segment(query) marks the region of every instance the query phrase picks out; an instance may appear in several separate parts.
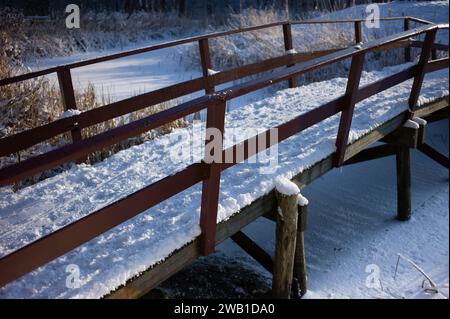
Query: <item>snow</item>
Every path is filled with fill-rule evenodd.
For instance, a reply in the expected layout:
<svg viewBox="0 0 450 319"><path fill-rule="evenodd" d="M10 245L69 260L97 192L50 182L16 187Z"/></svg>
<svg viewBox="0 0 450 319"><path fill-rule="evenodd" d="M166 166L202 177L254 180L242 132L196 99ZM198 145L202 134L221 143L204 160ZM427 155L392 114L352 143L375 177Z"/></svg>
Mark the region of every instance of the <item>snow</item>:
<svg viewBox="0 0 450 319"><path fill-rule="evenodd" d="M412 120L413 121L417 123L418 124L423 126L427 124L427 121L419 117L413 117Z"/></svg>
<svg viewBox="0 0 450 319"><path fill-rule="evenodd" d="M307 206L309 203L308 199L300 193L298 195L298 205L301 206Z"/></svg>
<svg viewBox="0 0 450 319"><path fill-rule="evenodd" d="M211 70L213 69L208 69L207 71L209 76L214 75L218 73L219 73L219 71Z"/></svg>
<svg viewBox="0 0 450 319"><path fill-rule="evenodd" d="M407 128L418 129L420 128L418 127L420 127L418 123L412 120L407 120L403 126Z"/></svg>
<svg viewBox="0 0 450 319"><path fill-rule="evenodd" d="M81 114L81 111L74 109L70 109L61 114L59 118L57 119L62 119L74 116Z"/></svg>
<svg viewBox="0 0 450 319"><path fill-rule="evenodd" d="M277 177L275 183L275 187L278 192L286 196L290 196L295 195L300 193L300 189L299 188L295 183L284 177Z"/></svg>
<svg viewBox="0 0 450 319"><path fill-rule="evenodd" d="M200 160L202 144L197 145L193 156L187 152L181 152L181 159L175 163L171 158L170 151L190 146L190 137L194 131L202 130L202 125L198 123L190 127L176 130L172 133L120 152L93 166L81 165L15 193L5 192L0 201L0 254L4 256L18 248L62 227L137 190L177 171L189 164ZM199 218L201 186L195 186L154 207L16 281L0 289L0 297L91 298L97 298L116 288L132 277L164 259L173 251L185 245L200 234ZM333 152L339 119L338 114L278 144L278 157L275 152L261 157L258 163L241 163L222 173L218 222L225 220L244 207L273 189L276 177L291 178ZM249 104L229 112L226 117L225 140L226 147L254 135L256 131L260 131L284 122L336 98L345 92L346 78L337 78L331 80L277 92L274 96ZM351 142L384 122L406 110L412 81L410 80L356 105L351 131ZM443 70L426 75L420 99L420 104L448 95L448 70ZM361 81L362 86L410 66L407 64L374 72L364 72ZM77 265L80 270L82 285L77 289L69 289L64 285L68 274L64 271L69 264ZM267 174L258 173L259 169L274 163L275 171Z"/></svg>
<svg viewBox="0 0 450 319"><path fill-rule="evenodd" d="M289 49L291 50L287 50L286 53L289 54L295 54L298 52L294 49Z"/></svg>

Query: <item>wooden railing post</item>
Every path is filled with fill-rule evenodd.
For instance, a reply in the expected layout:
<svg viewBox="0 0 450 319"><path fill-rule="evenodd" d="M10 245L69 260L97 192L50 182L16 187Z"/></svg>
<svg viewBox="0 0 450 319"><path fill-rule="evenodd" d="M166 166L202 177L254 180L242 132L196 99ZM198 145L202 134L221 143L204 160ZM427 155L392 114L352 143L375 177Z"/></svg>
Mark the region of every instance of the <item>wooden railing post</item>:
<svg viewBox="0 0 450 319"><path fill-rule="evenodd" d="M293 50L293 43L291 25L290 23L287 23L283 24L283 33L284 41L285 51L288 51ZM289 88L293 88L297 86L297 81L296 77L293 77L288 80L289 86ZM290 64L286 66L288 67L292 66L295 64Z"/></svg>
<svg viewBox="0 0 450 319"><path fill-rule="evenodd" d="M353 55L345 96L346 98L346 105L341 114L339 127L336 142L336 156L334 159L334 166L338 167L342 165L344 161L345 153L348 141L348 138L352 121L353 113L359 88L360 81L364 63L365 53Z"/></svg>
<svg viewBox="0 0 450 319"><path fill-rule="evenodd" d="M404 56L405 62L410 62L411 60L411 46L407 45L409 46L404 49ZM407 16L404 20L404 31L406 31L410 30L410 18L408 17Z"/></svg>
<svg viewBox="0 0 450 319"><path fill-rule="evenodd" d="M360 20L356 21L355 21L354 25L355 39L355 43L357 44L363 42L362 25L362 21Z"/></svg>
<svg viewBox="0 0 450 319"><path fill-rule="evenodd" d="M205 80L204 83L205 92L206 94L210 94L215 92L215 90L214 86L210 85L208 80L209 72L212 68L212 64L211 60L209 44L208 38L203 38L205 39L200 39L198 42L199 46L201 66L202 68L202 73ZM194 119L196 120L200 120L200 112L196 112L194 115Z"/></svg>
<svg viewBox="0 0 450 319"><path fill-rule="evenodd" d="M421 53L418 64L418 73L415 77L413 83L409 100L409 107L411 112L415 110L420 93L422 85L426 72L426 68L434 42L436 33L436 29L432 29L426 33L425 39L422 48Z"/></svg>
<svg viewBox="0 0 450 319"><path fill-rule="evenodd" d="M205 38L200 40L199 39L200 58L201 60L202 72L205 79L205 90L206 94L214 93L215 89L213 85L212 87L208 82L208 78L209 74L208 70L212 70L212 65L210 53L209 43L207 38Z"/></svg>
<svg viewBox="0 0 450 319"><path fill-rule="evenodd" d="M221 102L212 104L208 106L207 113L206 130L207 128L205 144L212 143L217 146L213 150L215 154L208 154L205 147L204 163L207 163L207 168L209 172L208 177L203 183L202 188L201 211L200 218L201 234L200 239L201 247L200 247L202 255L208 255L214 251L216 236L217 215L220 187L220 183L221 163L223 159L221 158L220 162L216 162L214 158L220 154L222 157L224 125L225 118L226 100ZM208 130L212 128L217 129L221 136L212 136ZM219 138L221 139L218 141L214 139Z"/></svg>
<svg viewBox="0 0 450 319"><path fill-rule="evenodd" d="M74 90L73 85L70 69L64 69L57 72L58 79L64 111L73 110L77 109ZM76 127L71 130L71 136L72 142L82 141L81 128ZM84 157L76 160L77 163L81 163L85 161L87 157Z"/></svg>

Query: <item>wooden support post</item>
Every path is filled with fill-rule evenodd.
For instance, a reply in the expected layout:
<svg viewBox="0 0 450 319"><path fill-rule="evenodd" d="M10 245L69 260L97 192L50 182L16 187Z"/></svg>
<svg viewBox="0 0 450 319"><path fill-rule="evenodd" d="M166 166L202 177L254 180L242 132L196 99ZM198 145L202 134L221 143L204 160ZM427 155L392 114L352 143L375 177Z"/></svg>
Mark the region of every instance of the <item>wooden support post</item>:
<svg viewBox="0 0 450 319"><path fill-rule="evenodd" d="M294 265L293 275L296 280L298 284L298 294L300 297L306 294L307 290L307 279L306 260L304 238L304 233L306 229L307 217L307 205L298 205L298 215L297 234Z"/></svg>
<svg viewBox="0 0 450 319"><path fill-rule="evenodd" d="M298 195L285 195L277 191L275 191L278 204L278 209L276 225L276 233L275 256L272 287L273 297L286 299L290 298L292 286L294 263L296 244L297 227L298 213L297 209Z"/></svg>
<svg viewBox="0 0 450 319"><path fill-rule="evenodd" d="M419 136L420 129L408 127L404 126L400 127L390 134L384 137L381 141L389 144L395 146L402 146L410 148L417 148L420 138L420 134Z"/></svg>
<svg viewBox="0 0 450 319"><path fill-rule="evenodd" d="M424 42L422 48L420 58L418 64L418 68L419 68L417 76L414 79L409 100L409 105L410 111L415 111L417 103L420 93L422 85L425 75L426 68L430 55L431 50L435 39L436 30L431 30L426 33Z"/></svg>
<svg viewBox="0 0 450 319"><path fill-rule="evenodd" d="M355 43L357 44L363 42L362 24L362 21L358 20L360 21L355 21L354 25L355 35Z"/></svg>
<svg viewBox="0 0 450 319"><path fill-rule="evenodd" d="M214 251L216 239L217 213L220 188L221 162L216 162L215 158L218 154L222 155L223 145L224 121L225 117L226 101L209 105L207 111L207 120L206 125L207 129L207 133L205 144L214 143L217 147L212 149L214 153L210 154L206 151L204 162L208 163L209 178L203 182L202 189L200 224L202 232L200 239L200 247L202 255L208 255ZM221 134L221 136L209 136L208 128L216 128ZM220 137L219 141L215 140Z"/></svg>
<svg viewBox="0 0 450 319"><path fill-rule="evenodd" d="M409 46L404 49L404 56L405 62L410 62L411 60L411 47L412 46L408 45ZM406 17L404 20L404 31L406 31L410 30L410 21L409 17Z"/></svg>
<svg viewBox="0 0 450 319"><path fill-rule="evenodd" d="M410 151L409 147L405 146L398 146L396 157L397 179L397 219L403 221L409 220L411 216L411 182L410 159Z"/></svg>
<svg viewBox="0 0 450 319"><path fill-rule="evenodd" d="M269 272L273 274L273 261L271 256L254 242L246 235L242 231L238 231L238 232L231 236L231 239L246 252L253 258Z"/></svg>
<svg viewBox="0 0 450 319"><path fill-rule="evenodd" d="M348 137L350 130L354 109L356 102L356 98L359 88L360 81L364 63L365 54L361 53L353 56L346 90L346 99L347 99L345 108L342 110L340 120L339 128L336 141L336 155L334 159L334 166L338 167L343 164L348 141Z"/></svg>
<svg viewBox="0 0 450 319"><path fill-rule="evenodd" d="M283 24L283 31L284 41L285 51L289 51L293 49L293 43L291 25L290 23L285 23L287 24ZM297 81L296 77L293 77L288 80L289 86L289 88L293 88L297 86ZM288 67L292 66L295 64L290 64L286 66Z"/></svg>
<svg viewBox="0 0 450 319"><path fill-rule="evenodd" d="M57 72L58 79L64 111L73 110L77 109L71 74L70 69L64 69ZM71 138L72 142L82 141L82 136L81 131L77 126L71 130ZM76 163L80 163L84 162L87 158L83 157L76 160Z"/></svg>

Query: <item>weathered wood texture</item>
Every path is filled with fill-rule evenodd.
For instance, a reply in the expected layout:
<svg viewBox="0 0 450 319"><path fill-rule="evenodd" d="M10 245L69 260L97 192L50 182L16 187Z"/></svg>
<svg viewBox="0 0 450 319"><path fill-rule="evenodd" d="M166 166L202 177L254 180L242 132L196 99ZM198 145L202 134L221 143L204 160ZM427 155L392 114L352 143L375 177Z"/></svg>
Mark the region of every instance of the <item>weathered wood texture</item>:
<svg viewBox="0 0 450 319"><path fill-rule="evenodd" d="M409 220L411 216L411 179L410 156L410 149L406 146L398 146L398 150L396 156L397 182L397 219L403 221Z"/></svg>
<svg viewBox="0 0 450 319"><path fill-rule="evenodd" d="M273 260L271 256L254 242L246 235L242 231L238 231L237 233L231 236L231 239L246 252L261 265L265 268L268 272L273 273Z"/></svg>
<svg viewBox="0 0 450 319"><path fill-rule="evenodd" d="M298 199L298 194L286 195L281 193L276 190L275 192L278 205L276 221L276 231L275 254L272 287L272 293L274 298L278 298L289 299L291 295L294 265L294 260L296 248L297 225L298 217L297 205Z"/></svg>
<svg viewBox="0 0 450 319"><path fill-rule="evenodd" d="M307 211L307 205L302 206L298 205L298 215L297 234L295 252L295 258L294 262L293 275L298 285L299 295L302 296L307 293L307 278L306 259L305 248L304 233L306 229Z"/></svg>

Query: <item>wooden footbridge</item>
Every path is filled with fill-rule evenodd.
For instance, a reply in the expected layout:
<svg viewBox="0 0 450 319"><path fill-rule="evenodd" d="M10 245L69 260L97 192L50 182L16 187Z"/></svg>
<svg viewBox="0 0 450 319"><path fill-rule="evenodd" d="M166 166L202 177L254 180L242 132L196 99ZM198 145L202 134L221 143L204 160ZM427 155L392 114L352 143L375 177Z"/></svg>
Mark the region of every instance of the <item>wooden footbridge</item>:
<svg viewBox="0 0 450 319"><path fill-rule="evenodd" d="M82 162L91 153L202 110L207 109L206 125L223 131L227 101L287 80L290 87L296 86L297 76L346 59L352 59L345 95L277 126L278 132L278 143L340 112L340 120L335 153L323 159L293 178L293 182L302 187L336 167L393 155L397 158L398 200L398 219L407 220L411 213L410 148L417 148L448 169L448 159L425 143L426 124L416 128L405 127L404 122L413 117L422 117L431 122L448 116L448 95L418 108L417 104L425 74L449 67L449 58L437 58L437 51L448 51L448 46L435 43L436 33L448 29L448 24L438 25L411 17L380 19L399 21L406 28L403 32L369 42L362 42L362 20L308 21L288 21L188 38L144 48L60 66L0 80L0 87L52 73L57 73L63 101L66 109L77 109L70 71L75 68L187 43L198 42L203 76L110 104L0 139L0 156L8 156L63 133L70 132L73 143L0 169L0 186L4 186L71 161ZM176 194L201 182L203 186L202 191L200 224L202 235L171 254L168 258L135 277L105 297L112 298L136 298L142 296L159 284L203 255L209 255L217 244L230 237L274 275L273 292L275 297L288 298L294 294L300 295L306 292L306 266L303 236L306 224L306 206L297 206L297 197L284 195L274 191L259 199L221 223L216 224L221 172L237 164L237 160L232 163L221 163L205 158L203 162L193 164L173 175L162 179L116 202L98 210L5 256L0 259L0 287L5 285L111 229ZM284 48L289 54L210 75L208 70L212 69L209 46L209 39L262 29L279 27L284 36ZM414 79L409 99L409 110L391 119L349 145L349 134L355 104L410 79ZM299 24L325 24L354 23L355 43L346 48L314 52L292 53L293 45L291 26ZM371 52L403 48L406 61L413 61L412 48L421 48L418 62L399 72L371 84L360 86L360 79L366 54ZM138 110L196 92L205 90L205 95L180 104L174 107L85 139L80 134L85 128ZM275 260L240 230L262 215L278 222ZM248 145L265 137L265 149L272 146L268 131L225 150L235 153L242 146L245 152L244 160L256 154ZM215 86L271 70L275 70L256 79L244 81L227 89L215 92ZM278 206L283 210L283 218L276 214ZM384 142L381 146L368 147L378 141Z"/></svg>

